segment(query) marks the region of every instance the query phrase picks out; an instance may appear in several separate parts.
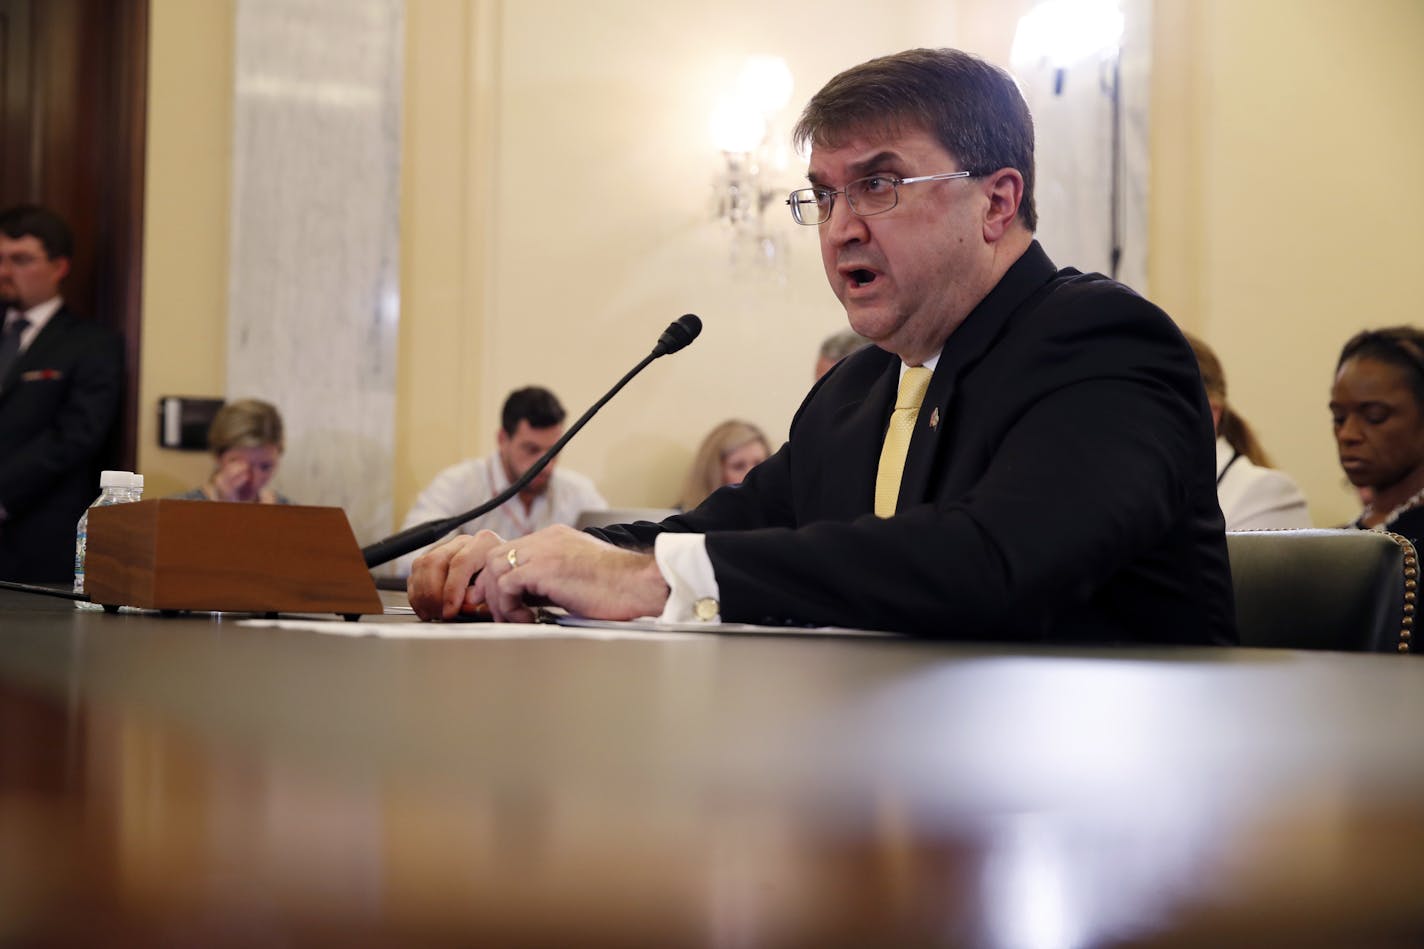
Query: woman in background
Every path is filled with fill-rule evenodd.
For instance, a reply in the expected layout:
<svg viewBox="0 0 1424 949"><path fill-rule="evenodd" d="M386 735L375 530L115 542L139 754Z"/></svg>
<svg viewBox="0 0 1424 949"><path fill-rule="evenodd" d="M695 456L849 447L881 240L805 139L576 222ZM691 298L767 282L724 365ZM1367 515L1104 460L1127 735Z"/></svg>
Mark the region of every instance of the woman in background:
<svg viewBox="0 0 1424 949"><path fill-rule="evenodd" d="M1359 517L1350 526L1362 529L1388 530L1403 535L1418 547L1424 536L1424 332L1408 326L1363 331L1350 339L1342 349L1331 394L1330 408L1340 464L1351 483L1368 499Z"/></svg>
<svg viewBox="0 0 1424 949"><path fill-rule="evenodd" d="M770 455L770 444L762 431L750 423L735 419L723 422L711 430L700 445L684 483L678 505L681 510L691 510L703 502L712 492L725 485L739 484L751 468L763 461Z"/></svg>
<svg viewBox="0 0 1424 949"><path fill-rule="evenodd" d="M1217 483L1218 497L1228 531L1303 528L1311 526L1305 498L1297 485L1288 475L1272 468L1270 460L1249 426L1227 402L1227 385L1220 361L1205 343L1190 334L1184 334L1196 355L1212 414L1217 438Z"/></svg>
<svg viewBox="0 0 1424 949"><path fill-rule="evenodd" d="M286 504L291 502L268 486L276 472L284 447L282 418L273 404L255 399L243 399L226 404L216 415L208 433L208 447L215 460L214 471L203 485L179 496L180 499Z"/></svg>

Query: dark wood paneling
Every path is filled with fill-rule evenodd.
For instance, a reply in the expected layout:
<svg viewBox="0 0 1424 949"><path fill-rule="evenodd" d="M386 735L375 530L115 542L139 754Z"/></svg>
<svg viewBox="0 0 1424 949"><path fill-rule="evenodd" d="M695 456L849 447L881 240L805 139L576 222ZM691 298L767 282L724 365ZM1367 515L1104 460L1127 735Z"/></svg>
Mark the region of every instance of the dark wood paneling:
<svg viewBox="0 0 1424 949"><path fill-rule="evenodd" d="M8 200L9 196L33 193L38 184L32 172L30 119L31 109L30 57L31 53L31 8L34 0L0 0L0 89L0 154L0 191Z"/></svg>
<svg viewBox="0 0 1424 949"><path fill-rule="evenodd" d="M24 201L44 204L64 215L74 229L76 244L71 275L65 283L65 297L80 311L121 332L125 338L127 383L124 403L110 458L131 469L136 459L141 328L141 278L149 0L0 0L0 48L3 52L0 130L0 207Z"/></svg>

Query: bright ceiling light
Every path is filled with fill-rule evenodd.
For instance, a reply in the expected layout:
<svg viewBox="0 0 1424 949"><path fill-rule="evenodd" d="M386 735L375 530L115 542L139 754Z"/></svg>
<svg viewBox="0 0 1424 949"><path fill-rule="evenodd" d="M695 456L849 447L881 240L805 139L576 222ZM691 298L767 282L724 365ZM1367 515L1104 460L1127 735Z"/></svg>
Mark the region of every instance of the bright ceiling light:
<svg viewBox="0 0 1424 949"><path fill-rule="evenodd" d="M788 65L782 57L768 55L749 56L742 68L737 85L737 96L757 107L763 114L771 114L779 111L789 103L793 87L793 77Z"/></svg>
<svg viewBox="0 0 1424 949"><path fill-rule="evenodd" d="M1045 0L1020 19L1011 51L1011 61L1016 68L1033 67L1045 62L1053 68L1060 69L1118 50L1123 30L1123 16L1118 0Z"/></svg>

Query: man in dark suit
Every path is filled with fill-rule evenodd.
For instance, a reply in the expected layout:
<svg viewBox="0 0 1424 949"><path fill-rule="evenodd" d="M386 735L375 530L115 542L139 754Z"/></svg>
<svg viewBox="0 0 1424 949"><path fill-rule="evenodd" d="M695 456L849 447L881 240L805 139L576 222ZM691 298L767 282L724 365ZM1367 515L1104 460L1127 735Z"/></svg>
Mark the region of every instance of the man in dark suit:
<svg viewBox="0 0 1424 949"><path fill-rule="evenodd" d="M484 600L497 619L526 619L528 598L540 597L585 615L611 619L660 614L666 619L843 625L946 638L1089 642L1233 643L1236 638L1222 518L1215 495L1212 421L1190 349L1165 313L1106 277L1056 269L1033 238L1033 131L1027 107L1006 72L956 50L915 50L863 64L837 76L810 101L796 129L797 140L811 147L807 187L788 199L797 222L818 227L825 272L854 329L877 344L848 357L813 387L793 422L788 442L736 487L722 489L686 515L586 534L549 530L508 542L478 535L433 551L417 563L408 588L422 618L450 617Z"/></svg>
<svg viewBox="0 0 1424 949"><path fill-rule="evenodd" d="M60 283L69 271L73 242L69 228L56 213L36 206L20 206L0 212L0 301L5 307L4 327L0 334L0 579L58 583L72 576L76 521L98 493L98 463L119 407L122 378L122 349L117 335L72 313L60 297Z"/></svg>

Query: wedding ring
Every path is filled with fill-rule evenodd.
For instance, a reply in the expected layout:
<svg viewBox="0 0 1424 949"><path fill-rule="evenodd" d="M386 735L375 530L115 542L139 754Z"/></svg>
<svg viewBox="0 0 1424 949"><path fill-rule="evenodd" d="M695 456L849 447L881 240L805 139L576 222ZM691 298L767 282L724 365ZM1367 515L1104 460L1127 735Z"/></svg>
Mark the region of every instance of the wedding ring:
<svg viewBox="0 0 1424 949"><path fill-rule="evenodd" d="M512 568L519 566L516 548L511 548L507 551L506 560Z"/></svg>

